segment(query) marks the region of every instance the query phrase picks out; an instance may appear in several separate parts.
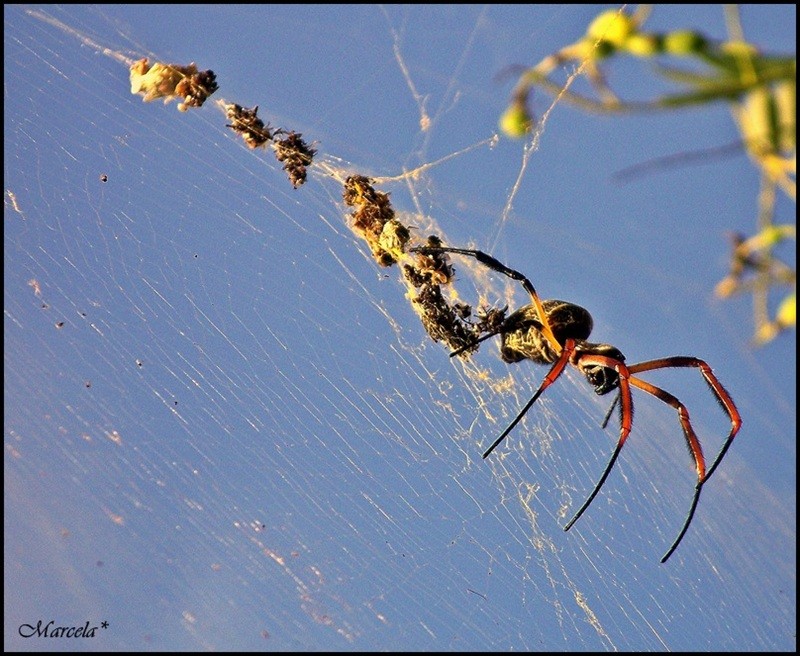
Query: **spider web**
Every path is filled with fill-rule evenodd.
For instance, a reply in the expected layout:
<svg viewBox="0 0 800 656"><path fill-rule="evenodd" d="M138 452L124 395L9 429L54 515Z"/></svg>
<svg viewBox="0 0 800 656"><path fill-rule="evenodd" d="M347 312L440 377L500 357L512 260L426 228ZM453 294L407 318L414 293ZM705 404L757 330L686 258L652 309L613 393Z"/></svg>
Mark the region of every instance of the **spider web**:
<svg viewBox="0 0 800 656"><path fill-rule="evenodd" d="M524 159L519 144L493 138L504 91L491 80L503 67L554 51L585 28L593 8L365 7L48 8L37 14L17 5L5 9L5 648L42 649L42 638L21 638L23 624L108 625L80 649L461 650L792 650L795 642L794 338L755 355L748 347L748 307L711 304L708 290L724 271L722 232L734 220L747 224L754 186L716 193L731 176L751 173L744 160L732 170L673 173L645 188L612 188L607 176L631 160L630 149L654 124L631 118L625 144L615 146L609 123L557 107ZM419 240L434 231L452 245L481 247L528 275L544 296L566 298L593 310L596 338L616 343L633 362L674 353L707 358L737 401L746 425L704 493L690 533L666 566L657 562L680 528L694 487L693 472L673 409L637 394L634 432L602 493L568 534L560 530L595 485L617 436L599 425L608 404L571 371L554 384L490 460L479 456L526 402L546 370L502 364L492 340L467 363L453 360L423 332L395 268L380 268L349 226L340 180L348 174L371 175ZM142 57L214 69L221 88L206 106L185 113L130 95L125 62ZM295 191L269 150L249 151L226 126L216 98L259 108L266 122L302 133L320 151L306 183ZM728 424L695 371L648 376L684 400L709 456L717 451ZM458 293L466 303L519 306L526 298L515 283L454 256ZM665 29L686 24L679 13L662 15ZM788 22L766 16L765 38ZM731 141L718 127L708 128L710 143ZM664 124L685 130L680 118L659 117ZM698 231L687 215L709 217ZM70 649L69 641L48 641L47 648ZM716 14L709 14L708 30L720 30ZM673 192L694 185L689 201ZM264 23L252 33L253 11ZM608 152L603 163L585 153Z"/></svg>

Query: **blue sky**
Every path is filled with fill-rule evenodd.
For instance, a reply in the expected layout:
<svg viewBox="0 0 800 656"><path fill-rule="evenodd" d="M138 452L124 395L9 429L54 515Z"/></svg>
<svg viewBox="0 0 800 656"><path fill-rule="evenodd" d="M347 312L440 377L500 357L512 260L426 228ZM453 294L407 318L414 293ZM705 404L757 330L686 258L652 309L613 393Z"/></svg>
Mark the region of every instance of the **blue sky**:
<svg viewBox="0 0 800 656"><path fill-rule="evenodd" d="M655 157L727 144L738 138L726 106L621 118L591 116L561 104L550 115L537 149L523 167L523 142L491 141L512 86L497 75L511 65L530 64L576 39L603 6L78 6L41 8L70 30L38 20L19 5L5 7L5 632L6 649L100 650L223 649L266 650L794 650L796 637L796 344L793 330L762 349L753 349L751 299L715 300L712 288L728 269L727 231L754 232L759 175L744 155L669 170L619 185L613 173ZM704 494L687 537L667 565L657 563L680 527L691 497L694 476L673 409L637 394L634 432L600 496L570 532L561 529L593 488L617 437L598 426L607 406L574 371L552 386L493 458L479 456L531 395L546 371L529 363L506 366L488 341L468 365L449 360L446 349L427 340L395 269L380 269L350 228L334 172L379 177L398 215L422 237L434 230L453 245L481 247L529 277L544 297L566 299L591 309L596 340L615 344L632 363L670 355L693 355L708 361L737 402L745 424ZM128 57L214 69L221 88L203 108L184 112L130 95L127 67L91 43ZM265 122L302 133L319 151L307 183L295 191L269 151L248 151L226 126L216 98L258 108ZM708 456L716 452L729 425L696 371L648 375L685 402ZM777 54L796 51L795 6L743 6L742 19L747 39ZM454 257L459 294L469 303L525 303L518 286ZM719 6L657 6L647 24L653 31L690 27L725 38ZM21 638L19 627L40 621L70 626L110 624L91 639ZM631 97L647 96L650 68L628 60L612 67L608 81ZM796 208L780 197L777 216L788 223ZM541 116L551 99L537 92L532 105ZM419 176L387 180L431 162Z"/></svg>

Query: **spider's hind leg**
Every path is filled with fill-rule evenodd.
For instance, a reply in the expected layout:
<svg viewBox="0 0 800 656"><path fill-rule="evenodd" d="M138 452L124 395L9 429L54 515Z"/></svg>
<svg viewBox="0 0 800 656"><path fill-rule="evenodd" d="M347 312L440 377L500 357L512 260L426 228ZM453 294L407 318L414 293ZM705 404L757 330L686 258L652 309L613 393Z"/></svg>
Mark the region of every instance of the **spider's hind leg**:
<svg viewBox="0 0 800 656"><path fill-rule="evenodd" d="M713 473L730 446L741 425L741 418L731 397L704 361L692 357L677 356L630 365L629 372L634 373L659 369L689 367L698 368L731 422L731 429L720 451L711 466L707 469L701 445L692 426L687 409L681 401L668 392L634 376L630 376L630 383L657 398L676 410L688 448L695 462L697 477L697 482L689 511L682 527L677 537L662 559L662 563L668 559L678 546L685 535L693 518L703 486Z"/></svg>
<svg viewBox="0 0 800 656"><path fill-rule="evenodd" d="M695 492L693 498L689 511L682 527L678 535L670 547L660 561L662 563L666 562L677 548L686 533L693 518L698 503L701 490L704 483L699 481L695 488Z"/></svg>

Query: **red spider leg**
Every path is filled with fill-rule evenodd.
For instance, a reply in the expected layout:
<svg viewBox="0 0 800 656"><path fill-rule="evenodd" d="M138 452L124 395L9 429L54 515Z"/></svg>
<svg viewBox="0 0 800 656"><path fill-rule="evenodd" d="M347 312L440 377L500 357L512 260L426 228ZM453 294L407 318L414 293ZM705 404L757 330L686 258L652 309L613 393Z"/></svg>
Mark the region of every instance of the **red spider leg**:
<svg viewBox="0 0 800 656"><path fill-rule="evenodd" d="M695 433L690 421L688 410L682 402L670 393L637 377L631 377L629 382L634 386L654 396L677 410L679 419L690 453L695 460L698 484L704 482L706 471L705 460L700 442Z"/></svg>
<svg viewBox="0 0 800 656"><path fill-rule="evenodd" d="M568 338L558 359L546 376L533 396L526 404L511 423L485 452L481 458L486 459L492 452L507 436L520 421L544 391L548 387L558 379L563 372L573 353L575 348L575 341Z"/></svg>
<svg viewBox="0 0 800 656"><path fill-rule="evenodd" d="M661 400L677 410L679 418L690 452L695 460L698 479L690 508L679 534L661 560L663 564L676 549L685 535L693 518L703 486L710 477L727 451L741 425L741 418L730 396L705 362L691 357L677 356L635 364L628 369L634 373L662 368L685 367L698 367L723 408L729 416L732 424L731 430L719 454L712 465L707 471L701 446L691 424L688 411L684 405L674 396L662 389L635 377L630 378L631 384Z"/></svg>
<svg viewBox="0 0 800 656"><path fill-rule="evenodd" d="M672 554L681 542L687 531L694 515L705 478L706 466L700 443L692 427L686 407L674 396L662 389L635 377L631 377L629 381L632 385L654 396L677 410L680 422L691 454L695 461L698 479L689 511L679 534L663 557L660 562L664 563Z"/></svg>
<svg viewBox="0 0 800 656"><path fill-rule="evenodd" d="M619 396L621 403L621 415L620 436L616 447L601 477L590 495L581 507L563 529L567 532L590 505L604 484L620 453L622 448L632 429L633 405L629 382L630 376L629 370L621 361L605 356L583 353L578 356L577 360L574 364L580 369L582 365L597 365L616 370L619 376Z"/></svg>
<svg viewBox="0 0 800 656"><path fill-rule="evenodd" d="M742 425L742 420L731 396L716 377L707 363L694 357L674 356L635 364L628 367L629 371L633 374L641 372L664 368L694 367L700 369L701 373L724 411L729 416L731 423L731 429L720 451L702 479L703 483L709 479L714 472L729 448L732 442Z"/></svg>

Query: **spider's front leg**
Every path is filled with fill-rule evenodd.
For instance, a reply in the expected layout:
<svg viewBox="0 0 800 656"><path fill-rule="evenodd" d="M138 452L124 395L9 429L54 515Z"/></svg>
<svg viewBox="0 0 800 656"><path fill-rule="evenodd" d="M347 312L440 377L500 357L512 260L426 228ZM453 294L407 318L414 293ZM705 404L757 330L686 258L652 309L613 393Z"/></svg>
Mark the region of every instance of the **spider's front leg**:
<svg viewBox="0 0 800 656"><path fill-rule="evenodd" d="M439 252L445 252L459 254L475 258L478 262L491 269L521 283L523 287L529 295L539 315L543 318L541 331L556 353L561 354L562 346L554 335L541 299L529 279L521 273L508 267L493 257L479 250L437 246L420 246L409 249L413 252L418 252L424 254L431 254Z"/></svg>
<svg viewBox="0 0 800 656"><path fill-rule="evenodd" d="M575 341L571 339L567 339L561 354L555 362L535 393L522 409L511 423L483 454L481 458L486 459L493 451L507 436L520 421L545 390L558 379L571 359L576 347Z"/></svg>

